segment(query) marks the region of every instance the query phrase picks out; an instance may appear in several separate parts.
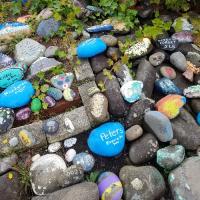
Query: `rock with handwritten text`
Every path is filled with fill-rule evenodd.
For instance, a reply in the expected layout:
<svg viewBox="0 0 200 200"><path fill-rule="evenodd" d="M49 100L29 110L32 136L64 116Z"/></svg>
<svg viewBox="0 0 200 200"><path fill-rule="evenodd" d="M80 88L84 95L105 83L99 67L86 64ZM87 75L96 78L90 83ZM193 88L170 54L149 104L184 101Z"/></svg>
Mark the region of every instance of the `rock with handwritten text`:
<svg viewBox="0 0 200 200"><path fill-rule="evenodd" d="M178 46L178 40L170 38L161 38L163 39L158 39L156 42L157 47L158 47L164 50L171 51L175 50Z"/></svg>
<svg viewBox="0 0 200 200"><path fill-rule="evenodd" d="M123 150L125 143L125 132L124 128L121 123L115 122L109 122L102 125L95 129L91 132L87 142L89 147L92 152L97 154L98 155L108 157L110 157L118 155Z"/></svg>

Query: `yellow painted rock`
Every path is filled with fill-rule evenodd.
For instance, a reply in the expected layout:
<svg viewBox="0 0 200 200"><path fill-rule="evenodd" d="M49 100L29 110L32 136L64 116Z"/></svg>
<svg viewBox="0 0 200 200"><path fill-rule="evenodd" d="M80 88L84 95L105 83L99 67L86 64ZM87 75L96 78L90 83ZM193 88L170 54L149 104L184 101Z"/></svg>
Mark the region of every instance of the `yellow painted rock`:
<svg viewBox="0 0 200 200"><path fill-rule="evenodd" d="M19 137L23 145L29 147L33 145L33 143L34 145L36 141L34 137L31 132L30 132L26 130L21 130L19 133Z"/></svg>

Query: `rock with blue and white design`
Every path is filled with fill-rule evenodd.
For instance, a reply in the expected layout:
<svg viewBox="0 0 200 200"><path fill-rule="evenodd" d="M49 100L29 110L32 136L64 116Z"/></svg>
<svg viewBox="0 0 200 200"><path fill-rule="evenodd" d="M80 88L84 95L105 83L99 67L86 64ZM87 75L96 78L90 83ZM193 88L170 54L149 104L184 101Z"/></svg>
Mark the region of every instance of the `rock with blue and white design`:
<svg viewBox="0 0 200 200"><path fill-rule="evenodd" d="M60 23L53 18L49 18L51 19L43 20L42 20L38 26L37 31L37 35L39 35L41 37L48 37L52 35L58 31L60 24Z"/></svg>
<svg viewBox="0 0 200 200"><path fill-rule="evenodd" d="M80 43L77 48L77 54L79 58L89 58L97 55L104 52L106 50L107 46L104 41L99 38L92 38L90 39L89 39Z"/></svg>
<svg viewBox="0 0 200 200"><path fill-rule="evenodd" d="M24 73L26 72L27 66L23 64L17 63L19 64L16 64L12 66L5 68L1 69L0 72L0 88L6 88L16 82L20 80L24 77Z"/></svg>
<svg viewBox="0 0 200 200"><path fill-rule="evenodd" d="M0 107L15 108L19 108L28 104L35 93L35 91L32 85L29 81L23 80L19 81L18 81L6 88L0 95Z"/></svg>
<svg viewBox="0 0 200 200"><path fill-rule="evenodd" d="M13 110L9 108L0 108L0 135L5 133L11 129L14 121L15 115Z"/></svg>
<svg viewBox="0 0 200 200"><path fill-rule="evenodd" d="M14 64L14 60L10 57L5 54L1 53L0 54L0 69L6 67L10 66Z"/></svg>
<svg viewBox="0 0 200 200"><path fill-rule="evenodd" d="M125 131L123 125L118 122L109 122L102 125L95 129L91 132L89 137L87 143L91 151L96 154L102 156L108 157L112 157L117 155L121 153L124 147L125 143Z"/></svg>
<svg viewBox="0 0 200 200"><path fill-rule="evenodd" d="M59 89L52 87L50 87L47 92L47 95L53 98L54 100L59 101L61 98L62 100L63 95L62 91Z"/></svg>
<svg viewBox="0 0 200 200"><path fill-rule="evenodd" d="M87 32L92 33L102 32L106 31L110 31L114 28L113 27L111 24L108 24L104 25L98 25L92 26L86 29Z"/></svg>
<svg viewBox="0 0 200 200"><path fill-rule="evenodd" d="M0 41L4 41L5 42L6 40L10 40L19 36L26 35L30 35L31 31L31 29L29 25L23 23L17 22L5 22L7 23L0 24Z"/></svg>
<svg viewBox="0 0 200 200"><path fill-rule="evenodd" d="M127 102L132 103L140 99L141 97L143 85L144 84L140 81L130 81L126 83L125 83L121 88L120 90L123 97Z"/></svg>
<svg viewBox="0 0 200 200"><path fill-rule="evenodd" d="M166 78L162 78L155 81L155 87L157 90L158 91L163 94L181 94L183 93L182 89L178 88L170 79Z"/></svg>

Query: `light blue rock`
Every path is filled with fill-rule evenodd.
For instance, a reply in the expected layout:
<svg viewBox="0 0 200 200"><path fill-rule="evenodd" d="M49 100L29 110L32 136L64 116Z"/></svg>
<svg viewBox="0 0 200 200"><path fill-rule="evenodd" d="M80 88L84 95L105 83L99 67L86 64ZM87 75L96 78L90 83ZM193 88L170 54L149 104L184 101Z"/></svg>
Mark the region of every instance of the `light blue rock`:
<svg viewBox="0 0 200 200"><path fill-rule="evenodd" d="M92 152L96 154L101 156L110 157L118 155L123 150L125 143L125 131L123 125L118 122L109 122L102 125L95 129L91 132L87 142L89 147Z"/></svg>
<svg viewBox="0 0 200 200"><path fill-rule="evenodd" d="M80 43L77 48L77 54L79 58L89 58L99 54L105 51L107 47L104 41L99 38L92 38L90 39L89 39Z"/></svg>
<svg viewBox="0 0 200 200"><path fill-rule="evenodd" d="M35 91L32 85L29 81L23 80L22 81L18 81L11 85L3 91L0 95L0 107L15 108L19 108L28 104L35 93Z"/></svg>
<svg viewBox="0 0 200 200"><path fill-rule="evenodd" d="M47 92L47 95L53 98L54 100L59 101L61 98L62 100L63 95L62 91L59 89L52 87L50 87Z"/></svg>
<svg viewBox="0 0 200 200"><path fill-rule="evenodd" d="M111 31L113 28L113 26L109 24L105 24L107 25L100 25L92 26L86 29L86 31L90 33L94 33L106 31Z"/></svg>

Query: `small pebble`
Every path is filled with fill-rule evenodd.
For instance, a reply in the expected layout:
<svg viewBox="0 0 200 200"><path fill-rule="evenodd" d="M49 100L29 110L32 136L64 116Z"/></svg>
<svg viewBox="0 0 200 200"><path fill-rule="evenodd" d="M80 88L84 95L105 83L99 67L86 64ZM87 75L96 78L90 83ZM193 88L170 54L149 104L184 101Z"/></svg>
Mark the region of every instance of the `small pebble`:
<svg viewBox="0 0 200 200"><path fill-rule="evenodd" d="M132 141L137 139L138 138L143 134L143 130L141 126L139 125L135 125L133 126L127 130L126 131L126 138L128 141Z"/></svg>
<svg viewBox="0 0 200 200"><path fill-rule="evenodd" d="M50 144L48 147L48 152L51 153L55 153L59 150L60 150L62 146L61 147L61 142L57 142Z"/></svg>
<svg viewBox="0 0 200 200"><path fill-rule="evenodd" d="M66 88L63 92L63 96L66 101L73 101L75 96L76 96L76 93L70 88Z"/></svg>
<svg viewBox="0 0 200 200"><path fill-rule="evenodd" d="M77 140L78 139L74 137L72 138L71 138L64 140L64 147L66 148L70 148L76 144Z"/></svg>
<svg viewBox="0 0 200 200"><path fill-rule="evenodd" d="M37 154L33 156L31 160L33 161L31 162L34 162L41 157L40 154Z"/></svg>
<svg viewBox="0 0 200 200"><path fill-rule="evenodd" d="M12 147L14 147L18 145L19 143L19 141L17 137L14 137L9 140L9 145Z"/></svg>
<svg viewBox="0 0 200 200"><path fill-rule="evenodd" d="M70 149L66 152L65 156L65 160L68 162L72 162L74 158L76 155L76 151L74 149Z"/></svg>
<svg viewBox="0 0 200 200"><path fill-rule="evenodd" d="M178 143L177 139L173 139L170 141L170 145L177 145Z"/></svg>
<svg viewBox="0 0 200 200"><path fill-rule="evenodd" d="M153 54L149 57L149 61L153 66L157 66L161 64L165 59L165 54L161 52L158 52Z"/></svg>

